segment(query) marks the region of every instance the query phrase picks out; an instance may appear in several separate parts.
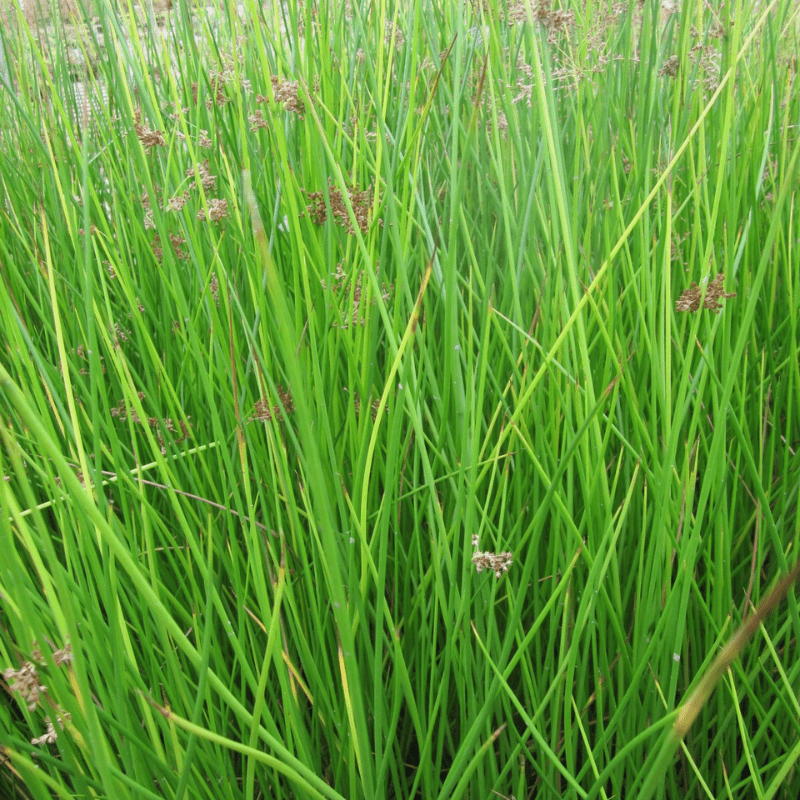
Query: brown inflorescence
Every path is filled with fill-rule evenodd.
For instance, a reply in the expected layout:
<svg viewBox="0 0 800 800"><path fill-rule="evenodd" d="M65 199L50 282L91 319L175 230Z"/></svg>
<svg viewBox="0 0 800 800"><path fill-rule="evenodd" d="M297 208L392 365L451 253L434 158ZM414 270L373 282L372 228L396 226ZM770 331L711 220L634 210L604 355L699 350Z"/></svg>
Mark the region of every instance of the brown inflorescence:
<svg viewBox="0 0 800 800"><path fill-rule="evenodd" d="M111 416L124 421L129 417L134 424L144 424L151 428L159 429L159 423L163 424L164 428L171 433L179 433L172 418L159 419L154 417L149 418L143 423L134 408L128 409L126 402L123 398L115 408L110 409ZM181 434L173 439L176 445L189 437L189 428L192 424L179 420L178 425ZM162 455L166 453L166 446L161 431L155 430ZM136 392L139 399L144 400L145 396L144 392Z"/></svg>
<svg viewBox="0 0 800 800"><path fill-rule="evenodd" d="M47 694L47 687L41 684L36 664L43 662L42 653L35 645L31 655L31 661L24 661L19 669L10 668L3 671L3 676L11 692L18 692L29 711L34 711L42 702L42 698ZM49 716L45 716L46 731L44 735L31 739L32 745L51 744L57 740L57 732ZM68 642L64 648L52 651L53 662L58 666L69 665L73 660L71 646ZM70 718L60 707L49 701L60 713L55 716L60 728L63 728L64 722Z"/></svg>
<svg viewBox="0 0 800 800"><path fill-rule="evenodd" d="M139 141L149 150L156 146L165 146L166 142L163 131L149 129L146 125L141 122L141 112L136 110L135 117L134 130Z"/></svg>
<svg viewBox="0 0 800 800"><path fill-rule="evenodd" d="M350 311L341 312L341 317L339 321L333 323L333 327L346 329L352 326L364 325L366 321L366 310L367 304L363 299L362 283L364 275L363 271L356 276L352 290L352 303ZM333 293L343 298L350 290L348 286L348 277L344 271L341 263L339 263L335 273L333 273L330 288ZM387 287L385 283L381 283L381 297L385 302L390 299L393 286ZM328 289L328 284L322 279L322 287ZM379 264L376 262L376 276L379 271ZM376 300L372 298L370 306L375 305Z"/></svg>
<svg viewBox="0 0 800 800"><path fill-rule="evenodd" d="M495 577L499 579L503 573L508 571L513 562L513 554L510 552L502 552L497 554L490 552L483 552L476 549L471 559L476 568L479 573L484 569L490 569L495 573ZM479 536L476 534L472 536L472 543L473 547L478 548L479 544Z"/></svg>
<svg viewBox="0 0 800 800"><path fill-rule="evenodd" d="M369 226L369 211L372 201L372 186L363 191L353 189L347 190L350 200L357 226L362 233L367 233ZM349 233L354 234L354 229L349 216L347 208L340 191L329 179L328 192L330 206L335 222L345 229ZM327 220L327 209L324 194L320 192L305 192L310 202L307 206L307 212L315 224L321 225Z"/></svg>
<svg viewBox="0 0 800 800"><path fill-rule="evenodd" d="M228 207L227 200L214 198L209 200L208 218L212 221L220 221L228 216ZM197 214L197 219L200 221L206 221L206 216L205 209L200 209Z"/></svg>
<svg viewBox="0 0 800 800"><path fill-rule="evenodd" d="M676 312L698 312L701 307L710 310L717 315L722 308L720 300L736 297L736 293L726 293L723 286L724 275L720 272L709 284L704 297L701 290L696 283L692 282L691 286L682 293L675 306Z"/></svg>
<svg viewBox="0 0 800 800"><path fill-rule="evenodd" d="M280 422L283 421L283 410L288 414L294 412L294 405L292 396L289 390L280 385L275 385L277 390L280 402L270 406L269 399L262 399L256 402L253 412L250 417L250 421L270 421L274 419Z"/></svg>
<svg viewBox="0 0 800 800"><path fill-rule="evenodd" d="M302 119L304 118L305 108L304 104L298 93L298 83L295 81L284 80L274 75L270 77L275 104L282 104L284 109L292 112L296 114ZM269 103L269 97L265 95L256 95L256 103Z"/></svg>

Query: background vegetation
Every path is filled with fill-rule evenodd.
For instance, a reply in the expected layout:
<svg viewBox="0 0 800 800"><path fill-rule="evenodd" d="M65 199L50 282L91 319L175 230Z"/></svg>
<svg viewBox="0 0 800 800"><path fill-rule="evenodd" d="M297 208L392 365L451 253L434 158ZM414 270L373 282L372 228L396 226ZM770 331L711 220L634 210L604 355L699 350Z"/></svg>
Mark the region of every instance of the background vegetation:
<svg viewBox="0 0 800 800"><path fill-rule="evenodd" d="M645 778L665 797L797 797L800 747L798 608L793 594L766 622L701 711L673 763L654 756L679 707L724 642L797 556L800 431L797 6L794 2L576 4L376 2L228 3L213 7L56 7L44 20L8 7L1 35L7 63L0 104L0 664L5 675L0 712L3 792L13 797L208 798L349 798L634 797Z"/></svg>

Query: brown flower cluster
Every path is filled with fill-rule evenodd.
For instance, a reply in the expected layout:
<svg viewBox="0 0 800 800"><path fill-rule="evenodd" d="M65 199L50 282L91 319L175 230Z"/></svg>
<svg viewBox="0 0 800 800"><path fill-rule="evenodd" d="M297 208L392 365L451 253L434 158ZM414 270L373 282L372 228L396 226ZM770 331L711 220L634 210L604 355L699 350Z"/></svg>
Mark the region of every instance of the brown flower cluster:
<svg viewBox="0 0 800 800"><path fill-rule="evenodd" d="M127 419L128 414L126 405L126 401L122 399L116 408L112 408L110 413L112 417L116 417L123 421ZM141 420L138 415L135 409L131 409L130 414L132 421L136 424L140 424ZM138 392L137 395L140 400L144 400L145 396L144 392Z"/></svg>
<svg viewBox="0 0 800 800"><path fill-rule="evenodd" d="M666 76L674 78L677 77L679 68L679 61L678 56L674 55L665 61L658 73L659 76Z"/></svg>
<svg viewBox="0 0 800 800"><path fill-rule="evenodd" d="M361 233L367 233L369 226L369 211L372 201L372 186L363 191L351 188L348 193L357 225ZM355 233L342 194L329 179L328 186L329 203L335 222L345 229L350 235ZM305 192L307 197L310 201L307 207L307 212L314 223L320 225L324 224L327 218L327 211L324 194L320 192Z"/></svg>
<svg viewBox="0 0 800 800"><path fill-rule="evenodd" d="M166 210L170 212L180 212L190 197L190 192L187 190L180 194L169 199L166 206Z"/></svg>
<svg viewBox="0 0 800 800"><path fill-rule="evenodd" d="M182 248L186 241L184 237L176 234L169 234L169 239L173 249L175 257L179 260L188 260L189 256L188 252ZM153 254L160 263L163 257L163 250L159 235L156 235L151 247Z"/></svg>
<svg viewBox="0 0 800 800"><path fill-rule="evenodd" d="M31 745L52 744L57 740L58 734L51 720L50 716L45 716L46 732L42 736L31 738ZM63 730L64 722L70 719L70 714L56 715L59 728Z"/></svg>
<svg viewBox="0 0 800 800"><path fill-rule="evenodd" d="M228 216L228 203L226 199L213 198L209 200L208 218L212 221L220 221ZM201 208L195 217L200 221L207 221L205 208Z"/></svg>
<svg viewBox="0 0 800 800"><path fill-rule="evenodd" d="M214 106L223 106L231 101L225 90L225 73L211 73L210 78L211 97L204 103L209 110ZM198 83L194 81L191 85L192 101L196 104L198 100Z"/></svg>
<svg viewBox="0 0 800 800"><path fill-rule="evenodd" d="M219 307L220 300L219 299L219 282L217 277L216 272L212 272L210 283L210 292L214 300L217 307Z"/></svg>
<svg viewBox="0 0 800 800"><path fill-rule="evenodd" d="M736 297L736 293L725 293L723 285L724 275L720 272L709 284L704 297L701 290L696 283L692 282L691 286L682 293L675 306L676 312L688 311L693 313L699 311L701 307L710 310L717 315L722 308L720 300Z"/></svg>
<svg viewBox="0 0 800 800"><path fill-rule="evenodd" d="M8 669L4 670L4 676L12 692L18 692L30 711L34 710L40 702L40 694L46 693L46 686L40 684L36 667L33 662L24 662L19 670Z"/></svg>
<svg viewBox="0 0 800 800"><path fill-rule="evenodd" d="M188 178L193 178L195 189L202 188L204 192L208 193L216 189L217 181L217 176L211 173L208 159L202 164L197 164L197 170L192 166L187 169L184 175ZM220 221L228 216L228 200L218 198L208 198L208 215L203 207L197 212L196 217L199 221ZM191 195L187 189L182 196L177 196L171 199L167 205L168 210L181 210Z"/></svg>
<svg viewBox="0 0 800 800"><path fill-rule="evenodd" d="M373 422L376 420L378 408L380 407L380 398L379 398L369 403L370 415ZM360 415L361 407L361 399L358 392L353 392L353 403L354 409L357 415ZM344 391L347 391L346 386Z"/></svg>
<svg viewBox="0 0 800 800"><path fill-rule="evenodd" d="M42 699L48 689L40 683L36 662L41 664L43 660L41 651L36 647L31 655L32 661L23 662L22 666L18 669L9 668L3 671L3 677L8 684L10 692L18 692L21 698L25 703L29 711L33 711L42 703ZM57 732L49 716L45 717L46 730L45 734L30 741L34 745L49 744L55 742L57 738ZM64 648L52 651L53 662L58 666L71 663L74 659L71 650L71 646L68 642ZM57 706L55 707L62 713L55 715L59 726L63 728L64 721L70 718Z"/></svg>
<svg viewBox="0 0 800 800"><path fill-rule="evenodd" d="M205 192L210 192L216 188L217 177L211 173L208 159L206 159L203 164L197 164L197 174L193 166L188 168L185 173L186 178L193 178L195 182L195 186L201 185Z"/></svg>
<svg viewBox="0 0 800 800"><path fill-rule="evenodd" d="M150 428L155 428L162 455L166 454L166 447L159 425L160 421L166 430L172 433L178 432L172 418L165 418L161 420L154 417L149 418L143 423L134 408L128 409L124 397L116 407L111 409L111 416L124 421L130 416L131 421L135 424L147 424ZM180 435L174 439L174 443L178 444L189 437L189 433L188 428L192 425L179 420L178 425L180 428ZM136 392L139 399L144 400L145 396L144 392Z"/></svg>
<svg viewBox="0 0 800 800"><path fill-rule="evenodd" d="M274 419L280 422L283 421L283 412L285 409L286 414L292 413L294 409L293 399L290 391L280 385L276 385L277 390L280 402L270 406L268 399L262 399L256 402L253 412L248 421L263 421L267 422Z"/></svg>
<svg viewBox="0 0 800 800"><path fill-rule="evenodd" d="M533 0L517 0L509 7L507 19L508 25L523 24L528 21L529 15L534 21L539 23L553 33L565 29L569 26L575 24L574 11L552 10L552 3L548 0L540 0L534 5Z"/></svg>
<svg viewBox="0 0 800 800"><path fill-rule="evenodd" d="M393 46L399 50L404 46L406 40L403 31L398 27L393 24L390 20L386 20L385 25L384 43L389 46Z"/></svg>
<svg viewBox="0 0 800 800"><path fill-rule="evenodd" d="M157 146L165 146L166 142L163 131L149 129L146 125L141 122L141 111L137 110L135 113L135 119L134 130L139 141L149 150Z"/></svg>
<svg viewBox="0 0 800 800"><path fill-rule="evenodd" d="M274 99L276 104L281 104L283 108L296 114L303 120L305 111L304 103L298 94L298 85L297 81L282 80L273 74L270 78ZM256 95L256 103L269 103L269 98L264 95Z"/></svg>
<svg viewBox="0 0 800 800"><path fill-rule="evenodd" d="M362 270L355 279L352 291L352 305L349 312L346 310L342 312L340 322L333 322L333 327L346 329L352 326L364 325L366 321L366 304L362 299L363 295L362 284L364 274ZM342 267L342 263L338 263L336 271L332 276L331 291L335 294L343 296L349 293L349 287L347 286L348 278ZM388 301L391 297L392 285L387 288L386 284L381 283L381 296L384 301ZM323 288L328 288L327 282L321 280ZM376 264L376 274L379 270L379 264ZM375 305L374 297L369 305Z"/></svg>
<svg viewBox="0 0 800 800"><path fill-rule="evenodd" d="M71 352L78 356L79 358L88 363L92 352L85 349L83 345L78 345L76 349L75 347ZM84 375L90 374L87 366L81 366L79 369L79 374ZM106 369L105 364L101 363L102 374L106 374ZM101 354L99 358L101 362L104 362L104 358Z"/></svg>
<svg viewBox="0 0 800 800"><path fill-rule="evenodd" d="M259 109L253 114L248 117L248 120L250 124L250 131L255 132L261 128L269 127L270 122L264 115L263 111Z"/></svg>
<svg viewBox="0 0 800 800"><path fill-rule="evenodd" d="M472 544L476 549L471 559L478 573L486 569L492 570L498 580L502 576L503 572L507 572L513 561L513 554L510 552L504 552L497 554L489 552L482 552L477 549L479 545L479 536L476 534L472 536Z"/></svg>
<svg viewBox="0 0 800 800"><path fill-rule="evenodd" d="M691 60L698 68L695 74L702 77L702 84L706 92L711 93L715 91L719 85L721 74L721 54L719 46L706 40L706 44L698 43L689 50L689 56ZM699 78L693 82L692 89L696 89L700 82ZM709 38L714 38L712 29Z"/></svg>
<svg viewBox="0 0 800 800"><path fill-rule="evenodd" d="M114 344L117 349L121 348L121 343L129 340L132 334L130 330L123 328L116 320L113 324L113 334Z"/></svg>
<svg viewBox="0 0 800 800"><path fill-rule="evenodd" d="M208 131L199 129L197 143L198 147L207 149L212 146L212 141L208 135ZM180 131L176 131L175 134L180 141L186 141L186 136ZM177 122L180 118L178 114L168 115ZM185 108L184 113L188 113L189 109Z"/></svg>

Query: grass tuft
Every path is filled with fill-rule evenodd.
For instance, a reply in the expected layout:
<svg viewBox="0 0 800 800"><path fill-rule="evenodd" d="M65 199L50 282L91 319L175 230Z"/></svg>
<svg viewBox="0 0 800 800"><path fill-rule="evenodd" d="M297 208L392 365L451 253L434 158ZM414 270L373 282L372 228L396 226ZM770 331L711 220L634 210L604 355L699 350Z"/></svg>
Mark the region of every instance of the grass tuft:
<svg viewBox="0 0 800 800"><path fill-rule="evenodd" d="M24 798L380 798L796 796L798 746L797 568L800 419L797 1L712 5L705 2L343 2L96 3L0 4L0 483L0 795Z"/></svg>

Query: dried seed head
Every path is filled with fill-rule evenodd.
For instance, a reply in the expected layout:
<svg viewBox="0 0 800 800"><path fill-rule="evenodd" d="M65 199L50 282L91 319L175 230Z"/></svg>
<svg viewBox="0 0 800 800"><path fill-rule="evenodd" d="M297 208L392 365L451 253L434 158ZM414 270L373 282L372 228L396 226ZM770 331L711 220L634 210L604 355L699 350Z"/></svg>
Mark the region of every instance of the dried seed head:
<svg viewBox="0 0 800 800"><path fill-rule="evenodd" d="M393 24L390 20L386 20L385 25L384 43L389 46L393 46L398 50L402 48L405 43L405 37L401 29Z"/></svg>
<svg viewBox="0 0 800 800"><path fill-rule="evenodd" d="M263 113L260 109L248 117L248 121L250 124L250 131L255 132L261 128L265 128L269 126L269 120L265 118Z"/></svg>
<svg viewBox="0 0 800 800"><path fill-rule="evenodd" d="M35 665L30 662L24 662L20 670L6 669L3 675L12 692L19 692L22 699L26 701L27 708L31 711L35 709L39 702L41 694L45 693L47 688L39 683L37 671Z"/></svg>
<svg viewBox="0 0 800 800"><path fill-rule="evenodd" d="M31 745L53 744L57 739L58 735L49 716L45 716L46 732L42 736L31 739ZM64 719L68 720L70 716L69 714L65 714L63 718L61 716L57 716L57 720L60 728L63 729L64 725Z"/></svg>
<svg viewBox="0 0 800 800"><path fill-rule="evenodd" d="M255 403L254 409L250 417L250 421L270 421L272 418L271 408L267 399L261 399Z"/></svg>
<svg viewBox="0 0 800 800"><path fill-rule="evenodd" d="M211 94L210 98L204 103L209 110L214 106L222 106L231 101L226 92L224 85L228 78L227 72L218 73L211 71L209 74ZM198 97L198 86L197 82L192 82L191 87L193 102L197 103Z"/></svg>
<svg viewBox="0 0 800 800"><path fill-rule="evenodd" d="M682 293L680 297L676 302L676 312L686 311L695 312L699 310L702 299L702 293L697 284L693 281L691 286Z"/></svg>
<svg viewBox="0 0 800 800"><path fill-rule="evenodd" d="M298 115L301 119L304 118L305 109L304 104L298 93L298 83L295 81L283 80L274 75L270 77L275 103L282 105L284 109L292 112ZM264 103L269 102L269 98L264 95L256 95L256 103Z"/></svg>
<svg viewBox="0 0 800 800"><path fill-rule="evenodd" d="M210 199L208 216L211 221L218 221L228 217L228 211L227 200L223 199ZM206 216L205 209L200 209L197 215L197 219L201 221L206 221Z"/></svg>
<svg viewBox="0 0 800 800"><path fill-rule="evenodd" d="M135 116L134 131L140 142L149 150L156 146L165 146L166 142L163 132L158 130L151 130L145 125L141 123L141 111L136 111Z"/></svg>
<svg viewBox="0 0 800 800"><path fill-rule="evenodd" d="M118 348L120 342L128 341L132 334L130 330L122 328L117 322L114 322L113 329L114 327L115 339L116 339L115 344Z"/></svg>
<svg viewBox="0 0 800 800"><path fill-rule="evenodd" d="M123 399L118 402L117 407L111 409L110 413L112 417L116 417L123 421L127 419L128 412L127 410L126 401ZM131 409L130 412L131 420L135 423L141 422L135 409ZM137 395L140 400L145 400L145 394L142 392L137 392Z"/></svg>
<svg viewBox="0 0 800 800"><path fill-rule="evenodd" d="M345 329L358 325L364 325L366 321L366 308L376 304L376 300L373 296L369 302L363 300L364 294L362 287L364 273L363 271L356 276L352 289L352 304L349 311L346 309L340 313L340 320L331 324L335 328ZM341 261L332 275L333 280L330 286L333 293L341 296L343 300L350 298L350 289L345 287L347 276L344 272ZM391 284L387 287L385 283L381 283L381 297L385 302L391 299L393 288ZM322 287L328 289L327 282L321 280ZM376 275L379 271L379 262L376 262Z"/></svg>
<svg viewBox="0 0 800 800"><path fill-rule="evenodd" d="M33 661L25 662L19 670L7 669L2 673L12 692L19 692L29 711L34 711L41 702L42 695L46 694L46 687L40 683L36 667L33 662L39 662L43 660L41 651L38 646L34 645L31 655ZM32 745L51 744L57 740L57 732L49 717L45 717L46 731L44 735L31 739ZM55 665L59 667L73 662L73 657L69 641L64 648L54 650L52 654ZM60 727L63 728L63 721L71 718L61 708L50 701L60 713L56 718Z"/></svg>
<svg viewBox="0 0 800 800"><path fill-rule="evenodd" d="M280 385L276 385L278 396L281 402L270 407L268 399L262 399L256 402L253 412L250 416L249 421L270 421L275 418L279 422L283 421L283 409L288 414L294 411L295 409L291 392Z"/></svg>
<svg viewBox="0 0 800 800"><path fill-rule="evenodd" d="M172 212L178 212L185 206L188 196L188 192L176 196L169 199L166 206L166 210Z"/></svg>
<svg viewBox="0 0 800 800"><path fill-rule="evenodd" d="M151 245L151 249L155 257L160 264L163 257L163 249L160 243L160 238L157 233Z"/></svg>
<svg viewBox="0 0 800 800"><path fill-rule="evenodd" d="M660 76L666 76L674 78L677 77L679 66L679 60L677 56L673 55L664 62L664 64L657 74Z"/></svg>
<svg viewBox="0 0 800 800"><path fill-rule="evenodd" d="M477 572L481 573L484 568L492 570L495 574L497 580L502 576L503 572L507 572L513 561L513 554L510 552L503 552L498 554L476 551L472 557L472 562L476 567Z"/></svg>
<svg viewBox="0 0 800 800"><path fill-rule="evenodd" d="M348 193L356 222L361 232L366 233L369 228L369 212L372 201L372 187L365 190L349 189ZM342 227L349 233L354 234L354 229L351 223L347 208L340 190L329 181L328 186L328 197L330 206L335 222ZM323 193L319 192L306 192L307 198L311 201L307 206L307 212L312 220L320 226L327 220L327 210Z"/></svg>
<svg viewBox="0 0 800 800"><path fill-rule="evenodd" d="M219 284L217 276L215 272L213 272L211 277L210 286L210 291L213 298L218 308L219 306Z"/></svg>
<svg viewBox="0 0 800 800"><path fill-rule="evenodd" d="M689 288L684 291L676 302L676 312L684 311L695 312L699 311L702 303L702 307L718 314L722 308L720 300L736 297L736 293L726 293L723 286L724 275L720 272L709 284L704 297L700 288L693 282Z"/></svg>
<svg viewBox="0 0 800 800"><path fill-rule="evenodd" d="M207 158L203 163L197 165L197 174L193 166L189 167L184 174L188 178L194 178L196 187L200 184L205 192L209 192L216 188L217 177L211 173Z"/></svg>
<svg viewBox="0 0 800 800"><path fill-rule="evenodd" d="M61 666L65 664L69 664L73 663L74 659L71 648L71 643L67 642L64 648L54 651L52 655L54 662L57 666Z"/></svg>
<svg viewBox="0 0 800 800"><path fill-rule="evenodd" d="M571 25L575 24L574 12L561 10L553 11L549 0L540 0L535 6L532 0L518 0L510 5L506 19L508 26L527 23L530 14L534 22L539 23L549 31L549 40L556 33L565 29Z"/></svg>
<svg viewBox="0 0 800 800"><path fill-rule="evenodd" d="M736 297L736 293L725 293L723 285L724 275L720 272L709 285L704 300L704 308L711 310L713 313L718 314L722 307L719 299L728 299Z"/></svg>
<svg viewBox="0 0 800 800"><path fill-rule="evenodd" d="M476 549L471 559L476 568L479 573L485 568L493 571L497 580L501 577L503 572L507 572L513 561L513 554L510 552L504 552L497 554L490 552L482 552ZM472 546L478 549L479 543L479 538L478 534L473 534L471 538Z"/></svg>
<svg viewBox="0 0 800 800"><path fill-rule="evenodd" d="M170 234L169 237L170 241L175 253L175 257L179 260L189 260L190 257L187 251L182 248L182 245L185 244L185 238L176 234Z"/></svg>

